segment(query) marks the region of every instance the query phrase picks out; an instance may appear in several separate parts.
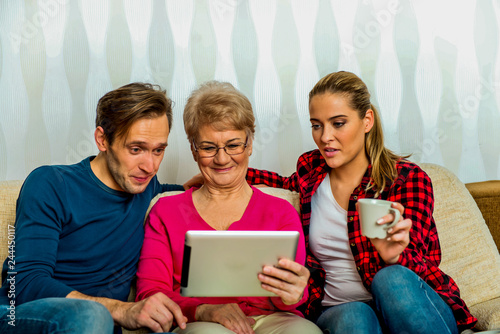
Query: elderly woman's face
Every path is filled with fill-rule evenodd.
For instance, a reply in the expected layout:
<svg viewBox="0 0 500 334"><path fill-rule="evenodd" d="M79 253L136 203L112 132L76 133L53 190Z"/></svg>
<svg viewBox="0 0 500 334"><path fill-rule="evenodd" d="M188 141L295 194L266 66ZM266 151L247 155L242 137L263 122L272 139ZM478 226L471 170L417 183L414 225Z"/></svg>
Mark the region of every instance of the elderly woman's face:
<svg viewBox="0 0 500 334"><path fill-rule="evenodd" d="M251 140L247 138L245 130L233 130L219 131L208 125L202 127L199 131L199 138L194 144L197 151L193 152L196 161L205 180L205 184L222 188L237 186L246 181L246 176L249 160L252 150Z"/></svg>

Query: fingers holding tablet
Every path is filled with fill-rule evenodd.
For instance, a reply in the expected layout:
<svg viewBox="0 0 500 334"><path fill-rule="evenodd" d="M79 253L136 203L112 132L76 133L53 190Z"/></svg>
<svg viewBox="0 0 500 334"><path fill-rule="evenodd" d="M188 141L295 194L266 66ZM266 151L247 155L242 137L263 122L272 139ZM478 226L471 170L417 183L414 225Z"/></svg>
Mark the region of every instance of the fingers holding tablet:
<svg viewBox="0 0 500 334"><path fill-rule="evenodd" d="M262 284L262 288L275 294L281 298L284 304L291 305L300 301L303 295L304 289L306 288L310 273L305 267L298 263L289 259L283 258L279 260L278 266L264 266L262 273L259 273L258 277Z"/></svg>

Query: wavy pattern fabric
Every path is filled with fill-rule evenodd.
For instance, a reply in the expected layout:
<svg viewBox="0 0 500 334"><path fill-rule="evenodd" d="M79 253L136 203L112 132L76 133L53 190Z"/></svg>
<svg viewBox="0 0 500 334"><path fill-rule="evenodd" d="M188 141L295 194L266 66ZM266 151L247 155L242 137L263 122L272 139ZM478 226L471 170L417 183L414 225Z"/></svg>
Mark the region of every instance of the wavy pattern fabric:
<svg viewBox="0 0 500 334"><path fill-rule="evenodd" d="M354 72L363 78L372 93L372 103L379 109L383 122L387 146L398 153L411 155L412 161L437 163L453 171L464 183L500 178L500 89L499 25L500 2L494 0L458 2L454 1L340 0L35 0L0 1L0 180L23 179L36 167L45 164L74 163L89 155L98 153L93 138L95 110L98 99L108 91L133 81L144 81L160 84L174 101L174 123L166 155L159 174L161 181L182 183L197 172L183 128L182 113L188 95L199 84L208 80L229 81L241 90L252 102L257 121L257 130L251 162L252 167L269 169L287 175L294 171L297 158L303 152L314 148L308 117L308 93L319 78L332 71L345 70Z"/></svg>

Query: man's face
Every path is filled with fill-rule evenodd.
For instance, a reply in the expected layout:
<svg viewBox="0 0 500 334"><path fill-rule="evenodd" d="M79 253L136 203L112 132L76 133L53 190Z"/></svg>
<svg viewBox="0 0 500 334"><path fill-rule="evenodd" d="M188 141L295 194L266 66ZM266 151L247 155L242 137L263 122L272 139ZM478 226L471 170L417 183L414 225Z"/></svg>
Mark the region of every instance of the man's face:
<svg viewBox="0 0 500 334"><path fill-rule="evenodd" d="M111 146L108 146L106 157L107 166L111 177L111 188L133 194L142 193L146 188L151 180L156 174L162 161L167 143L169 132L168 116L164 115L159 117L139 119L132 125L128 133L123 136L116 138Z"/></svg>

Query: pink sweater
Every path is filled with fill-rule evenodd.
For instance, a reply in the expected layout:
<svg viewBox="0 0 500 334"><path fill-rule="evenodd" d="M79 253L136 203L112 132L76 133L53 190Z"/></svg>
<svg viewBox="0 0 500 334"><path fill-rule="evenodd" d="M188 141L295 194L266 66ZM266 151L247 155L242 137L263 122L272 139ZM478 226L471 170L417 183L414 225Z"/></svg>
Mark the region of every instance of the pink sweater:
<svg viewBox="0 0 500 334"><path fill-rule="evenodd" d="M141 300L158 292L162 292L178 304L190 322L195 321L195 315L196 307L201 304L216 304L237 303L247 316L270 314L277 311L287 311L303 316L296 308L308 298L306 288L303 297L296 305L285 305L279 297L203 297L197 298L180 296L180 285L185 233L189 230L214 230L200 216L194 206L192 198L193 188L184 193L159 199L150 212L145 225L145 237L137 272L137 295L136 300ZM304 265L305 257L305 249L304 238L298 213L287 201L266 194L253 187L253 195L241 219L231 224L228 230L280 230L299 231L300 235L295 261Z"/></svg>

